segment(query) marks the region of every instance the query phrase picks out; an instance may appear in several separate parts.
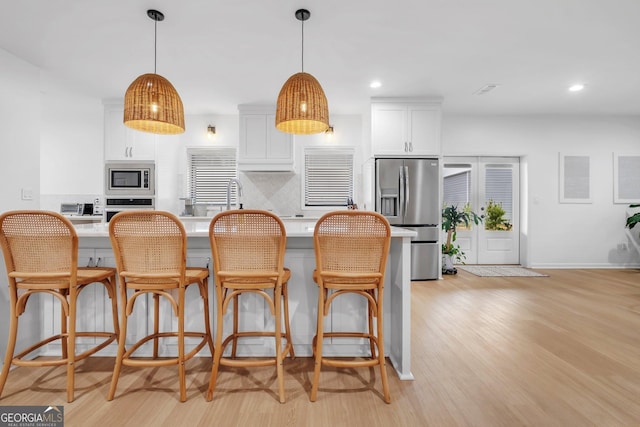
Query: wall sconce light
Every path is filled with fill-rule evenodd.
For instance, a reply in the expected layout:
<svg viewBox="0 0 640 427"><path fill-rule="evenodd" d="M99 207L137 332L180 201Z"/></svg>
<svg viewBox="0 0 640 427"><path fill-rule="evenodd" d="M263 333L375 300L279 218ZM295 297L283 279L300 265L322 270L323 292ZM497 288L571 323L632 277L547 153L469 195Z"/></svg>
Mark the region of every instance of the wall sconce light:
<svg viewBox="0 0 640 427"><path fill-rule="evenodd" d="M327 137L327 138L331 139L333 137L334 133L334 128L333 126L329 126L325 132L324 132Z"/></svg>
<svg viewBox="0 0 640 427"><path fill-rule="evenodd" d="M209 125L208 124L207 131L207 135L209 139L212 139L216 134L216 130L215 126Z"/></svg>

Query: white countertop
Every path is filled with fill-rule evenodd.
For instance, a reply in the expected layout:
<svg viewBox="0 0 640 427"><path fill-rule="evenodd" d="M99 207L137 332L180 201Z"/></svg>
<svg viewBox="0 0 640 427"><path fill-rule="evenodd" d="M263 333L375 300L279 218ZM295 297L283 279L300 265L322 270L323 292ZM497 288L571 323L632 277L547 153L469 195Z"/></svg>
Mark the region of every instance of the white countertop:
<svg viewBox="0 0 640 427"><path fill-rule="evenodd" d="M312 237L316 221L316 219L306 218L281 218L286 228L287 237ZM75 228L79 237L108 237L108 223L90 223L88 224L74 224ZM188 237L208 237L209 227L212 218L202 218L202 220L195 220L195 218L183 222ZM391 229L392 233L392 237L413 237L418 234L414 231L392 226Z"/></svg>

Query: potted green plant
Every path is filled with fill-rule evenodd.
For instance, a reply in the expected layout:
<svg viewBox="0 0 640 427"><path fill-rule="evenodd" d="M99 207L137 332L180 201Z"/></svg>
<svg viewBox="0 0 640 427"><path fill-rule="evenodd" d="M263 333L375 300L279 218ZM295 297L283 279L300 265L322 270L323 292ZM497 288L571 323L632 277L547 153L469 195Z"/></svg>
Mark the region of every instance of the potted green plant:
<svg viewBox="0 0 640 427"><path fill-rule="evenodd" d="M464 262L465 255L460 246L454 243L456 239L457 229L460 226L468 227L473 223L477 225L482 222L482 218L472 211L468 202L463 209L458 209L457 205L445 206L442 211L442 229L447 232L447 237L446 242L442 244L442 252L443 256L442 263L442 270L443 274L456 274L457 270L453 265L454 258L458 262Z"/></svg>
<svg viewBox="0 0 640 427"><path fill-rule="evenodd" d="M486 230L503 231L508 231L512 229L512 225L509 220L504 218L506 212L503 208L501 203L495 203L492 199L487 203L486 212L486 217L484 218L485 228Z"/></svg>
<svg viewBox="0 0 640 427"><path fill-rule="evenodd" d="M640 212L635 212L634 214L626 218L626 227L630 229L634 228L639 222L640 224ZM629 208L636 208L640 207L640 204L633 204L629 205Z"/></svg>

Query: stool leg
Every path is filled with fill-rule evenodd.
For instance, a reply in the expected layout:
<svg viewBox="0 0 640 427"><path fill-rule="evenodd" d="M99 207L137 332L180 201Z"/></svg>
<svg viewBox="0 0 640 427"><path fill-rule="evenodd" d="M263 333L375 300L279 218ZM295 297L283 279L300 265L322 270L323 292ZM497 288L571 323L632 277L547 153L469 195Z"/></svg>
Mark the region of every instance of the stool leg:
<svg viewBox="0 0 640 427"><path fill-rule="evenodd" d="M127 322L128 318L127 313L129 303L126 292L126 285L123 279L120 279L120 290L121 312L121 324L119 328L118 344L118 348L109 393L107 399L109 401L113 400L115 394L125 352L125 346L127 327Z"/></svg>
<svg viewBox="0 0 640 427"><path fill-rule="evenodd" d="M10 289L11 298L10 317L10 322L8 335L8 339L4 362L1 375L0 376L0 396L1 396L11 366L16 344L18 325L18 315L16 311L17 293L16 295L15 286Z"/></svg>
<svg viewBox="0 0 640 427"><path fill-rule="evenodd" d="M373 319L374 315L374 307L370 300L367 300L368 321L369 333L369 341L371 354L371 358L376 359L375 344L374 340L372 339L375 335ZM374 297L375 299L375 295L371 295Z"/></svg>
<svg viewBox="0 0 640 427"><path fill-rule="evenodd" d="M310 401L315 402L317 398L317 394L319 383L320 372L322 363L323 335L324 309L325 291L321 284L319 290L317 314L317 332L314 338L313 347L315 357L314 368L314 377L312 383L312 388L310 397Z"/></svg>
<svg viewBox="0 0 640 427"><path fill-rule="evenodd" d="M377 303L377 316L378 356L378 360L380 367L381 380L383 388L384 401L389 404L391 400L386 369L386 362L384 350L383 314L383 308L381 303L382 299L382 289L379 287Z"/></svg>
<svg viewBox="0 0 640 427"><path fill-rule="evenodd" d="M178 291L179 295L178 310L178 363L180 387L180 402L186 402L186 384L185 361L184 321L185 301L185 287L181 285Z"/></svg>
<svg viewBox="0 0 640 427"><path fill-rule="evenodd" d="M209 385L206 400L211 401L212 400L220 365L220 361L222 354L222 340L223 326L222 321L223 315L222 311L223 303L223 296L220 284L216 284L216 336L214 346L214 351L212 357L213 361Z"/></svg>
<svg viewBox="0 0 640 427"><path fill-rule="evenodd" d="M204 279L204 282L199 282L198 284L200 291L201 296L203 300L205 329L205 332L207 337L207 341L212 357L214 353L214 349L210 324L209 304L208 295L208 287L205 281L209 279Z"/></svg>
<svg viewBox="0 0 640 427"><path fill-rule="evenodd" d="M233 317L233 336L231 358L236 358L237 346L238 339L239 321L239 303L238 298L239 300L239 293L233 297L234 308Z"/></svg>
<svg viewBox="0 0 640 427"><path fill-rule="evenodd" d="M276 364L280 403L285 403L285 396L284 377L283 362L284 356L282 346L281 332L282 330L281 320L282 312L281 314L282 304L282 285L276 285L274 292L275 318L275 332Z"/></svg>
<svg viewBox="0 0 640 427"><path fill-rule="evenodd" d="M119 337L119 327L117 305L117 283L114 275L103 282L107 290L108 295L111 301L112 319L113 321L114 333L117 338Z"/></svg>
<svg viewBox="0 0 640 427"><path fill-rule="evenodd" d="M295 354L292 339L289 318L288 292L288 284L284 283L282 287L282 292L284 304L284 311L285 331L285 335L289 349L288 353L292 359L295 359ZM284 357L286 356L286 352L283 356Z"/></svg>
<svg viewBox="0 0 640 427"><path fill-rule="evenodd" d="M75 375L75 360L76 354L75 350L76 332L76 315L78 290L76 286L72 286L68 294L68 310L69 315L65 323L68 321L67 356L67 400L70 404L74 399Z"/></svg>
<svg viewBox="0 0 640 427"><path fill-rule="evenodd" d="M68 359L68 344L67 346L68 340L68 321L67 314L65 314L65 310L61 307L60 319L61 329L61 341L62 359ZM68 292L62 289L57 291L64 296L64 298L68 300Z"/></svg>
<svg viewBox="0 0 640 427"><path fill-rule="evenodd" d="M153 341L153 358L156 359L158 358L158 354L159 340L158 336L159 332L159 314L160 296L154 292L153 296L154 302L154 333L155 337Z"/></svg>

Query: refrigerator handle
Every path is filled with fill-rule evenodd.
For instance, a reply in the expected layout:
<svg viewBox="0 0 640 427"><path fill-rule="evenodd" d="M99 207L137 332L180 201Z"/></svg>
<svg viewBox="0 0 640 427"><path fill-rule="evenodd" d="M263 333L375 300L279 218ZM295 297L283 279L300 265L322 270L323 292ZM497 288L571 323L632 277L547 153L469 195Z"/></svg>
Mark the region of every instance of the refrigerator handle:
<svg viewBox="0 0 640 427"><path fill-rule="evenodd" d="M399 197L398 209L399 211L399 217L402 218L402 222L404 220L405 210L406 206L404 201L406 196L405 193L404 169L405 167L401 166L399 168Z"/></svg>
<svg viewBox="0 0 640 427"><path fill-rule="evenodd" d="M379 209L381 209L377 212L382 212L382 193L380 187L380 180L379 176L380 172L379 171L378 166L376 163L375 172L375 182L376 196L376 200L379 204Z"/></svg>
<svg viewBox="0 0 640 427"><path fill-rule="evenodd" d="M404 170L404 212L406 213L409 203L409 196L410 192L409 183L409 170L408 166L403 166Z"/></svg>

